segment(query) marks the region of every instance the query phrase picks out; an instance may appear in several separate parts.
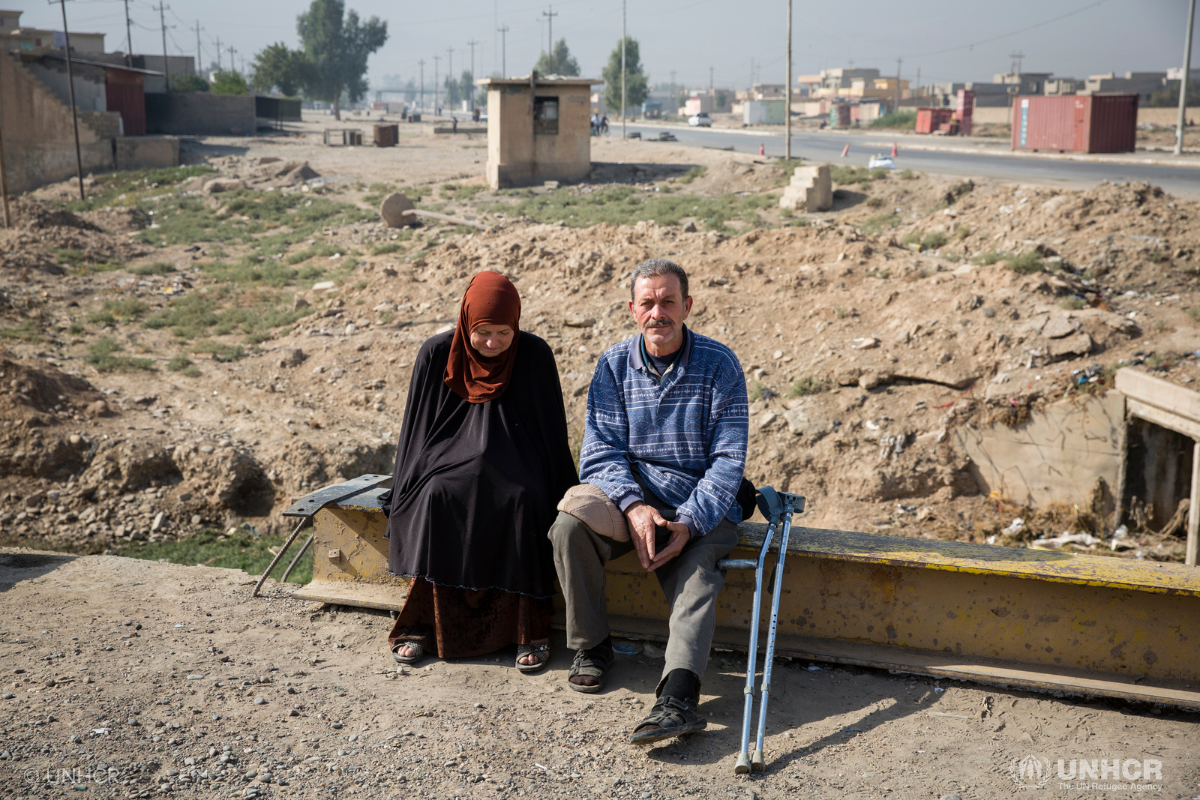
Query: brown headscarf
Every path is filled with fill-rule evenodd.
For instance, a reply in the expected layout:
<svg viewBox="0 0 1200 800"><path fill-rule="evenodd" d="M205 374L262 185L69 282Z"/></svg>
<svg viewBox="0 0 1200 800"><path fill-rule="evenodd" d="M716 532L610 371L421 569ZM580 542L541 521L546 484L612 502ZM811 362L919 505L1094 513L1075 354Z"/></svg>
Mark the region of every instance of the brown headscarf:
<svg viewBox="0 0 1200 800"><path fill-rule="evenodd" d="M512 372L520 336L519 325L521 302L516 288L508 278L495 272L486 271L476 274L472 279L462 299L459 318L453 337L444 379L447 385L457 394L472 403L482 403L499 397L506 389ZM512 345L503 353L492 358L483 357L470 343L469 334L481 325L508 325L514 330Z"/></svg>

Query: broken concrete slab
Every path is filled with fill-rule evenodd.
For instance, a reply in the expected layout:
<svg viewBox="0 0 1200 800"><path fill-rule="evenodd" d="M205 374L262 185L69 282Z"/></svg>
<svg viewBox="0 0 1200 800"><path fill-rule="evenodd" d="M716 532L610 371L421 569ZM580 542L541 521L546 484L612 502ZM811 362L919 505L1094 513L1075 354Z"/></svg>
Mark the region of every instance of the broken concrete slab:
<svg viewBox="0 0 1200 800"><path fill-rule="evenodd" d="M1040 332L1049 339L1059 339L1070 335L1079 329L1079 323L1075 320L1065 315L1049 318Z"/></svg>

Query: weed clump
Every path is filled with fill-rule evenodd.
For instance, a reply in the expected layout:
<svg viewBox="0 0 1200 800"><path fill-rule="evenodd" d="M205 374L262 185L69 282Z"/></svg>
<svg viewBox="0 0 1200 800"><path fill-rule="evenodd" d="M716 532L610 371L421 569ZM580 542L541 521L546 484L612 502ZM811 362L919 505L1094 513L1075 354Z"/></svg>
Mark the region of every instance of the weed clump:
<svg viewBox="0 0 1200 800"><path fill-rule="evenodd" d="M153 361L149 359L116 355L123 350L119 343L108 337L102 337L93 343L84 357L84 361L95 368L98 372L105 373L117 371L129 371L134 370L155 371Z"/></svg>
<svg viewBox="0 0 1200 800"><path fill-rule="evenodd" d="M819 393L825 389L826 385L825 380L811 376L805 376L793 382L789 388L787 395L790 398L812 395Z"/></svg>

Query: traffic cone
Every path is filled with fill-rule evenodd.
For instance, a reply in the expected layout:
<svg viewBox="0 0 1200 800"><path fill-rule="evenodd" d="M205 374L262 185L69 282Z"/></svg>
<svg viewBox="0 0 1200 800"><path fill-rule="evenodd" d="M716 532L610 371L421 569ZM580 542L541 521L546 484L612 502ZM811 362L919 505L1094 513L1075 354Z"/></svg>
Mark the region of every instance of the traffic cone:
<svg viewBox="0 0 1200 800"><path fill-rule="evenodd" d="M894 142L892 148L891 155L894 159L898 154L898 150L896 142Z"/></svg>
<svg viewBox="0 0 1200 800"><path fill-rule="evenodd" d="M765 156L765 144L761 142L760 143L760 148L759 155L761 156Z"/></svg>
<svg viewBox="0 0 1200 800"><path fill-rule="evenodd" d="M842 152L841 157L844 158L848 156L849 150L849 144L846 144Z"/></svg>

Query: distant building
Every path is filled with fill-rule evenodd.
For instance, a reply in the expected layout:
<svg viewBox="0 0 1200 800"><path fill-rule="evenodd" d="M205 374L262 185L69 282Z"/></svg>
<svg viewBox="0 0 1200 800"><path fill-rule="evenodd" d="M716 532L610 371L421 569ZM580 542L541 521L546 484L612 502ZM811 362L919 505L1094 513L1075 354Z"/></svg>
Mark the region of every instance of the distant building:
<svg viewBox="0 0 1200 800"><path fill-rule="evenodd" d="M65 49L66 36L60 31L20 27L20 18L23 12L14 10L0 10L0 50L15 51L31 51L44 48L49 49ZM72 32L70 36L72 52L84 55L99 55L105 52L104 39L106 34L100 33Z"/></svg>
<svg viewBox="0 0 1200 800"><path fill-rule="evenodd" d="M488 100L488 160L486 170L488 183L494 189L543 183L547 181L576 181L584 179L591 170L590 147L591 87L602 82L598 80L567 77L540 77L535 73L526 78L484 79L476 83L487 88Z"/></svg>
<svg viewBox="0 0 1200 800"><path fill-rule="evenodd" d="M1150 95L1165 88L1168 73L1164 72L1126 72L1123 78L1116 77L1113 72L1088 76L1085 86L1079 90L1078 94L1090 95L1095 94L1138 94L1141 105L1149 102Z"/></svg>
<svg viewBox="0 0 1200 800"><path fill-rule="evenodd" d="M197 75L194 57L190 56L168 56L166 60L166 70L164 70L164 60L162 55L143 54L132 56L132 66L157 73L167 73L161 77L147 77L144 90L148 93L162 93L166 91L166 83L168 78L173 82L180 77Z"/></svg>
<svg viewBox="0 0 1200 800"><path fill-rule="evenodd" d="M1020 73L994 74L993 83L1010 87L1018 87L1010 93L1026 95L1036 95L1043 94L1047 80L1051 78L1052 73Z"/></svg>
<svg viewBox="0 0 1200 800"><path fill-rule="evenodd" d="M1073 95L1078 93L1080 89L1084 88L1086 82L1071 78L1052 78L1046 80L1044 84L1044 94L1048 96L1056 96Z"/></svg>

